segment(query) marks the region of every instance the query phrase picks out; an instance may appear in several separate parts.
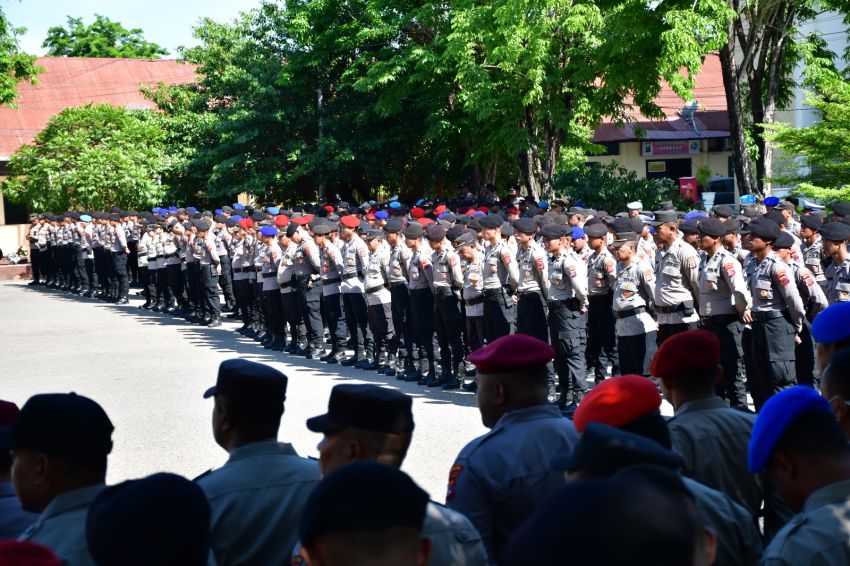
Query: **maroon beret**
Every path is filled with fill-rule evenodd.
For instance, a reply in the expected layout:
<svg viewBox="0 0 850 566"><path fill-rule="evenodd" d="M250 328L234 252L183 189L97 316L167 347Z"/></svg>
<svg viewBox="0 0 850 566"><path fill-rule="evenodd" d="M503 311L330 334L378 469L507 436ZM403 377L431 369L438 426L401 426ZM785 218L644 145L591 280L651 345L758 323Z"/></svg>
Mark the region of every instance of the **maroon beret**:
<svg viewBox="0 0 850 566"><path fill-rule="evenodd" d="M653 357L651 367L651 375L662 378L672 378L683 377L696 372L705 371L717 366L720 360L720 348L718 338L712 333L705 330L693 330L673 335L664 341Z"/></svg>
<svg viewBox="0 0 850 566"><path fill-rule="evenodd" d="M20 412L18 406L12 402L0 400L0 427L11 426L14 422L19 412Z"/></svg>
<svg viewBox="0 0 850 566"><path fill-rule="evenodd" d="M36 543L28 541L4 541L0 543L0 564L8 566L61 566L62 562L55 555L51 550L46 547Z"/></svg>
<svg viewBox="0 0 850 566"><path fill-rule="evenodd" d="M480 371L486 373L502 373L511 372L519 369L536 368L545 365L554 358L554 352L549 344L536 338L523 334L513 334L501 337L470 354L469 360Z"/></svg>

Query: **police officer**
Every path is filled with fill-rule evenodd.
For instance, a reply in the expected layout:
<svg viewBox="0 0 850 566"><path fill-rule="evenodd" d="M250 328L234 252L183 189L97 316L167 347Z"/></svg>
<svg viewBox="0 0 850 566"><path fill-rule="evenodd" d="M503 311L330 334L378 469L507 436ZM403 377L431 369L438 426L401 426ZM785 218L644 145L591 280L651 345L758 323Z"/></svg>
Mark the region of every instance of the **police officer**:
<svg viewBox="0 0 850 566"><path fill-rule="evenodd" d="M655 212L655 219L652 223L655 228L655 237L660 247L656 278L656 299L658 318L658 341L659 345L668 337L676 333L694 329L698 326L699 315L696 310L699 270L699 260L696 250L679 239L678 218L675 211L661 211Z"/></svg>
<svg viewBox="0 0 850 566"><path fill-rule="evenodd" d="M448 389L458 387L465 371L463 362L464 350L461 338L462 332L462 321L459 300L459 292L464 284L458 254L451 249L446 239L446 229L436 224L432 224L427 228L426 235L432 249L431 265L426 268L426 276L430 279L435 298L435 326L440 352L441 375L439 380L433 379L426 384L430 387L443 386Z"/></svg>
<svg viewBox="0 0 850 566"><path fill-rule="evenodd" d="M546 303L548 296L548 264L546 260L545 253L534 241L534 237L537 232L537 222L531 218L525 217L517 220L513 223L515 231L514 237L519 245L517 252L517 264L519 271L519 280L517 288L517 332L527 334L547 342L549 338L546 320Z"/></svg>
<svg viewBox="0 0 850 566"><path fill-rule="evenodd" d="M799 343L805 312L797 287L791 281L790 270L771 249L780 234L779 226L774 222L764 219L758 219L751 222L746 236L756 264L749 280L750 291L753 300L752 317L752 335L749 355L751 363L747 375L756 410L760 410L769 397L779 391L796 384L795 365L795 345Z"/></svg>
<svg viewBox="0 0 850 566"><path fill-rule="evenodd" d="M401 233L404 226L399 219L391 219L384 225L384 236L386 243L389 247L389 267L388 271L389 287L392 298L393 325L395 330L395 346L391 347L391 351L398 351L399 361L403 361L403 368L397 364L390 364L387 374L396 376L400 379L404 377L412 378L416 376L416 370L413 361L413 354L414 350L410 298L408 288L408 269L411 253L409 248L404 245Z"/></svg>
<svg viewBox="0 0 850 566"><path fill-rule="evenodd" d="M127 259L129 252L127 245L126 235L123 228L120 223L120 218L118 214L114 213L110 216L114 238L111 249L112 253L112 277L116 281L115 292L115 302L118 304L126 304L129 302L127 297L129 289L128 282L127 263Z"/></svg>
<svg viewBox="0 0 850 566"><path fill-rule="evenodd" d="M805 266L813 274L818 285L825 291L827 282L825 260L826 258L823 249L823 240L819 232L823 226L823 222L818 217L810 215L806 215L801 218L800 234L802 242L801 250Z"/></svg>
<svg viewBox="0 0 850 566"><path fill-rule="evenodd" d="M328 328L331 344L331 350L325 355L319 359L330 364L336 364L344 360L345 340L340 323L342 319L342 305L340 289L341 275L344 269L342 256L338 247L329 241L329 236L335 227L328 223L316 225L313 229L314 241L319 250L321 263L322 292L325 312L325 322Z"/></svg>
<svg viewBox="0 0 850 566"><path fill-rule="evenodd" d="M254 237L248 234L246 228L242 225L234 228L231 242L232 256L231 264L233 273L234 293L237 303L237 308L241 315L243 326L236 332L251 337L253 333L252 326L255 321L254 307L254 294L256 275L253 264L254 256Z"/></svg>
<svg viewBox="0 0 850 566"><path fill-rule="evenodd" d="M850 256L847 249L847 241L850 237L850 226L842 222L830 222L821 227L820 234L823 239L823 252L833 261L826 272L827 282L826 296L830 304L837 302L850 301Z"/></svg>
<svg viewBox="0 0 850 566"><path fill-rule="evenodd" d="M453 241L453 247L460 257L463 265L462 270L464 277L462 296L464 311L466 344L470 352L474 352L484 345L483 292L484 266L483 257L479 249L475 233L470 230L466 230L458 235ZM476 381L469 383L463 383L462 387L469 391L475 391L477 386Z"/></svg>
<svg viewBox="0 0 850 566"><path fill-rule="evenodd" d="M636 240L638 236L633 232L617 233L612 244L618 262L617 276L613 289L613 311L616 318L616 328L620 371L623 374L649 375L649 363L656 349L657 326L649 311L654 299L655 290L653 270L649 263L638 259Z"/></svg>
<svg viewBox="0 0 850 566"><path fill-rule="evenodd" d="M363 279L368 262L369 252L367 245L357 235L355 231L360 225L359 219L353 213L340 218L340 235L343 266L341 290L346 319L346 324L353 341L354 355L342 361L341 365L360 367L370 365L369 354L372 349L372 343L367 331L368 321Z"/></svg>
<svg viewBox="0 0 850 566"><path fill-rule="evenodd" d="M373 341L372 363L362 368L368 371L378 371L385 374L389 366L395 364L396 352L392 349L396 344L394 340L395 330L393 324L392 309L391 305L392 297L388 287L389 255L389 249L384 244L381 229L371 229L363 236L369 248L370 252L364 280L364 288L367 304L367 311L369 326Z"/></svg>
<svg viewBox="0 0 850 566"><path fill-rule="evenodd" d="M484 279L483 302L485 339L489 342L515 331L516 319L516 307L513 298L518 282L519 274L513 252L503 239L501 229L504 222L500 215L490 214L480 219L484 242Z"/></svg>
<svg viewBox="0 0 850 566"><path fill-rule="evenodd" d="M218 291L217 279L220 275L220 266L218 262L218 256L215 250L215 244L211 232L211 223L207 220L200 220L195 223L197 232L193 242L193 250L198 260L202 282L205 316L202 324L211 327L219 327L223 324L220 319L221 312Z"/></svg>
<svg viewBox="0 0 850 566"><path fill-rule="evenodd" d="M470 355L470 360L477 368L479 410L484 424L491 431L473 440L462 449L450 471L446 501L448 507L467 516L482 536L491 562L499 563L506 544L511 535L549 494L563 482L562 476L549 467L554 454L572 450L578 441L578 436L571 422L562 416L558 408L548 403L548 364L555 354L549 344L521 333L500 338Z"/></svg>
<svg viewBox="0 0 850 566"><path fill-rule="evenodd" d="M593 252L588 259L588 293L589 297L588 320L587 366L593 369L597 384L605 379L607 362L612 365L612 375L620 374L616 343L615 322L612 309L613 299L613 288L616 277L616 263L607 246L608 228L601 222L584 225L584 231L588 238L588 246Z"/></svg>
<svg viewBox="0 0 850 566"><path fill-rule="evenodd" d="M751 320L752 297L744 280L741 266L723 246L721 240L726 232L724 225L717 218L709 218L699 222L700 246L706 256L699 274L698 293L702 327L710 331L717 337L720 347L720 363L723 368L722 382L717 384L717 394L728 401L732 407L746 408L747 404L742 362L743 353L742 342L743 320Z"/></svg>
<svg viewBox="0 0 850 566"><path fill-rule="evenodd" d="M549 279L548 312L549 332L554 349L554 369L557 375L560 388L558 404L562 411L567 411L581 401L587 389L585 356L587 317L587 265L570 247L572 231L568 226L553 223L545 225L540 231L548 254L548 275Z"/></svg>
<svg viewBox="0 0 850 566"><path fill-rule="evenodd" d="M289 326L290 334L290 342L283 351L296 355L303 355L307 353L304 338L306 331L304 327L304 315L296 287L296 277L295 273L297 244L291 240L300 227L290 220L285 229L278 234L278 240L281 251L281 256L277 274L277 279L283 310L284 324Z"/></svg>
<svg viewBox="0 0 850 566"><path fill-rule="evenodd" d="M410 223L403 231L405 245L410 249L411 253L407 268L408 282L408 288L411 300L411 320L414 331L419 363L416 377L405 377L406 382L416 380L418 385L425 385L431 380L436 380L435 369L433 340L435 321L434 295L431 288L430 280L431 260L432 254L423 237L425 228L419 223Z"/></svg>
<svg viewBox="0 0 850 566"><path fill-rule="evenodd" d="M292 236L292 240L297 246L295 256L295 282L299 307L306 329L306 335L307 343L304 354L307 359L324 357L324 329L322 323L320 305L322 293L321 266L321 261L318 249L305 228L306 223L313 218L309 215L294 219L297 229Z"/></svg>
<svg viewBox="0 0 850 566"><path fill-rule="evenodd" d="M228 218L223 214L217 214L214 218L215 223L213 231L215 245L221 271L218 281L223 293L225 300L225 305L222 312L228 312L234 309L236 301L233 290L231 258L229 252L229 248L231 237L226 225Z"/></svg>

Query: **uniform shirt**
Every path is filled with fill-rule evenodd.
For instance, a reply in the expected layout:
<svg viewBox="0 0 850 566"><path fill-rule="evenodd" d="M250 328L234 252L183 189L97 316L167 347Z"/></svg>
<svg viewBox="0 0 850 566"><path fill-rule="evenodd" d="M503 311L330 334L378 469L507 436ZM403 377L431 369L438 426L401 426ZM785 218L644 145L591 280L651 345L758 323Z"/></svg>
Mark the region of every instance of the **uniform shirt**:
<svg viewBox="0 0 850 566"><path fill-rule="evenodd" d="M399 243L389 248L389 266L388 275L390 284L402 283L406 284L408 279L407 270L411 254L411 250L403 243Z"/></svg>
<svg viewBox="0 0 850 566"><path fill-rule="evenodd" d="M736 503L725 494L687 477L682 477L684 484L694 497L696 510L705 525L715 530L717 537L717 553L713 566L757 566L762 556L763 548L761 535L756 527L753 517L744 507Z"/></svg>
<svg viewBox="0 0 850 566"><path fill-rule="evenodd" d="M612 292L616 278L616 262L612 254L605 248L598 252L592 252L588 259L588 292L589 296L597 296L606 295Z"/></svg>
<svg viewBox="0 0 850 566"><path fill-rule="evenodd" d="M376 251L371 253L368 261L364 283L364 290L366 293L366 300L368 305L389 304L392 299L391 294L387 286L388 281L387 274L389 267L389 250L385 247L381 247Z"/></svg>
<svg viewBox="0 0 850 566"><path fill-rule="evenodd" d="M482 296L483 291L484 269L484 259L479 252L475 259L470 262L465 262L462 271L464 279L462 296L465 302L470 299L474 300ZM479 317L483 316L483 301L476 304L465 304L465 313L467 317Z"/></svg>
<svg viewBox="0 0 850 566"><path fill-rule="evenodd" d="M517 252L517 263L519 271L519 282L516 290L521 293L530 292L539 292L543 295L544 299L548 299L548 265L545 252L537 245L530 245L526 248L520 247Z"/></svg>
<svg viewBox="0 0 850 566"><path fill-rule="evenodd" d="M790 264L793 271L797 287L806 312L807 319L812 322L817 314L829 306L828 301L824 292L820 285L818 285L814 275L808 268L797 263Z"/></svg>
<svg viewBox="0 0 850 566"><path fill-rule="evenodd" d="M699 311L702 316L733 315L742 315L751 307L752 301L749 291L744 279L742 267L727 250L721 248L711 256L706 256L699 274L698 288L699 292Z"/></svg>
<svg viewBox="0 0 850 566"><path fill-rule="evenodd" d="M669 248L660 252L656 276L656 285L655 292L656 304L660 307L678 307L688 301L694 301L699 287L699 260L695 249L678 238ZM658 313L658 324L679 324L696 322L699 317L695 308L693 313L688 315L682 310L670 313Z"/></svg>
<svg viewBox="0 0 850 566"><path fill-rule="evenodd" d="M92 235L92 248L99 248L103 247L103 241L102 243L103 235L103 226L95 221L93 226ZM45 230L45 236L48 234Z"/></svg>
<svg viewBox="0 0 850 566"><path fill-rule="evenodd" d="M650 265L654 265L657 248L657 246L654 242L651 236L647 237L649 238L639 237L637 241L637 257L638 261L646 263Z"/></svg>
<svg viewBox="0 0 850 566"><path fill-rule="evenodd" d="M620 263L613 291L613 299L612 308L615 313L645 307L654 301L654 295L655 291L653 270L648 263L633 260L627 265ZM617 318L615 322L615 330L618 336L634 336L657 331L657 325L650 313L645 311L623 318Z"/></svg>
<svg viewBox="0 0 850 566"><path fill-rule="evenodd" d="M838 302L843 302L850 301L850 255L840 264L833 263L829 267L826 274L827 280L826 297L830 304Z"/></svg>
<svg viewBox="0 0 850 566"><path fill-rule="evenodd" d="M39 514L27 512L23 510L10 481L0 481L0 541L17 539L25 530L37 520Z"/></svg>
<svg viewBox="0 0 850 566"><path fill-rule="evenodd" d="M86 519L88 510L94 499L105 489L105 485L95 485L57 495L47 506L35 522L17 540L30 541L46 546L63 561L66 566L93 566L95 563L90 555L86 538Z"/></svg>
<svg viewBox="0 0 850 566"><path fill-rule="evenodd" d="M764 566L832 565L850 564L850 525L847 520L850 515L850 481L842 481L824 487L811 494L805 502L802 511L793 517L777 534L770 543L764 553L763 562Z"/></svg>
<svg viewBox="0 0 850 566"><path fill-rule="evenodd" d="M411 250L411 256L408 262L408 286L409 290L426 289L430 288L430 282L427 275L431 273L431 259L430 254L420 250L415 251Z"/></svg>
<svg viewBox="0 0 850 566"><path fill-rule="evenodd" d="M732 408L722 399L716 396L705 397L680 404L675 410L674 416L668 423L673 450L682 457L684 474L726 494L756 517L762 504L764 490L759 477L750 473L747 466L748 445L756 418L755 414Z"/></svg>
<svg viewBox="0 0 850 566"><path fill-rule="evenodd" d="M295 273L295 268L296 254L298 246L293 242L290 241L290 245L286 247L280 247L281 251L280 260L278 266L276 280L280 287L281 294L294 292L293 284Z"/></svg>
<svg viewBox="0 0 850 566"><path fill-rule="evenodd" d="M428 565L433 566L457 565L472 566L484 566L488 565L487 552L480 534L468 518L462 514L437 503L429 502L426 508L426 513L420 537L430 539L433 544L431 556Z"/></svg>
<svg viewBox="0 0 850 566"><path fill-rule="evenodd" d="M562 300L577 299L581 308L586 307L588 294L587 284L588 280L586 263L571 249L566 251L562 250L558 255L549 255L548 276L549 300L558 301Z"/></svg>
<svg viewBox="0 0 850 566"><path fill-rule="evenodd" d="M220 229L216 228L212 230L216 253L218 257L223 257L229 255L229 251L228 247L232 238L229 232L225 229Z"/></svg>
<svg viewBox="0 0 850 566"><path fill-rule="evenodd" d="M515 290L519 282L519 273L515 258L515 253L505 242L500 240L494 245L488 244L484 246L484 280L483 284L485 289L496 289L508 286Z"/></svg>
<svg viewBox="0 0 850 566"><path fill-rule="evenodd" d="M783 311L787 309L797 332L801 331L805 313L802 301L796 286L791 280L790 267L783 262L772 251L760 262L754 255L755 263L755 268L750 278L749 284L753 301L753 312Z"/></svg>
<svg viewBox="0 0 850 566"><path fill-rule="evenodd" d="M300 279L307 278L317 279L321 271L321 261L318 248L313 240L305 236L297 246L295 254L295 271L296 277Z"/></svg>
<svg viewBox="0 0 850 566"><path fill-rule="evenodd" d="M322 291L323 295L332 295L340 293L341 275L344 269L342 256L339 247L335 245L331 242L327 242L325 247L320 253L321 263Z"/></svg>
<svg viewBox="0 0 850 566"><path fill-rule="evenodd" d="M27 238L29 242L30 249L36 249L38 246L38 235L40 231L40 226L37 224L32 224L29 229Z"/></svg>
<svg viewBox="0 0 850 566"><path fill-rule="evenodd" d="M263 441L245 445L232 450L225 466L199 477L196 482L204 491L212 508L211 529L211 544L216 560L222 564L280 564L290 555L298 539L301 516L306 500L321 479L317 462L300 457L291 445L272 441Z"/></svg>
<svg viewBox="0 0 850 566"><path fill-rule="evenodd" d="M816 234L814 242L810 245L803 243L801 250L804 264L812 273L819 284L825 283L827 279L824 264L823 240L819 234Z"/></svg>
<svg viewBox="0 0 850 566"><path fill-rule="evenodd" d="M253 269L249 272L243 270L246 268L251 268L253 260L252 237L246 236L242 238L235 238L231 239L233 277L234 281L249 279L253 277ZM238 273L236 270L240 270Z"/></svg>
<svg viewBox="0 0 850 566"><path fill-rule="evenodd" d="M112 234L112 239L111 250L116 253L124 251L127 246L127 242L125 233L123 228L120 224L111 228L109 232Z"/></svg>
<svg viewBox="0 0 850 566"><path fill-rule="evenodd" d="M194 244L195 256L200 265L204 266L209 265L219 265L219 260L218 256L215 252L215 243L211 233L207 231L207 235L204 239L196 235L194 238Z"/></svg>
<svg viewBox="0 0 850 566"><path fill-rule="evenodd" d="M462 289L464 279L460 267L460 259L455 251L448 249L444 249L441 251L433 251L431 259L432 267L431 271L433 278L433 286L436 290L437 288Z"/></svg>
<svg viewBox="0 0 850 566"><path fill-rule="evenodd" d="M551 459L556 454L573 450L579 438L573 424L562 415L556 406L540 405L511 411L503 415L490 432L473 440L462 449L450 471L446 501L448 507L467 516L482 536L491 561L497 561L509 538L535 510L540 502L555 489L563 485L563 474L551 469Z"/></svg>
<svg viewBox="0 0 850 566"><path fill-rule="evenodd" d="M369 258L369 249L366 243L361 239L355 235L350 240L343 242L341 252L343 263L343 279L341 283L341 293L362 293L364 290L363 278Z"/></svg>
<svg viewBox="0 0 850 566"><path fill-rule="evenodd" d="M137 265L140 267L148 267L148 250L147 246L149 245L150 241L150 236L146 230L145 233L141 235L137 245Z"/></svg>
<svg viewBox="0 0 850 566"><path fill-rule="evenodd" d="M179 236L178 236L171 232L164 232L162 236L162 243L163 255L168 258L164 260L166 265L179 265L181 261L179 255Z"/></svg>

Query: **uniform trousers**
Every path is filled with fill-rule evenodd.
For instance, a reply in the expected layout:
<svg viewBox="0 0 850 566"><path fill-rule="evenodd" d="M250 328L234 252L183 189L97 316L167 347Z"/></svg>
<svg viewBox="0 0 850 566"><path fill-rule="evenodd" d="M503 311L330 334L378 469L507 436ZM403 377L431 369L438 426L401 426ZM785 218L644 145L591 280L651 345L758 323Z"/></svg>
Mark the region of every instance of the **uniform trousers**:
<svg viewBox="0 0 850 566"><path fill-rule="evenodd" d="M221 288L227 305L231 306L235 305L235 297L233 288L231 259L227 254L219 256L221 268L221 274L218 278L218 283Z"/></svg>
<svg viewBox="0 0 850 566"><path fill-rule="evenodd" d="M394 328L392 314L392 308L390 303L380 303L376 304L367 304L367 313L368 323L374 342L374 346L376 353L385 348L394 344L395 329ZM395 353L395 350L389 349L389 353Z"/></svg>
<svg viewBox="0 0 850 566"><path fill-rule="evenodd" d="M148 266L139 266L138 271L138 280L141 287L143 295L145 299L145 304L150 304L152 301L152 296L150 287L149 270Z"/></svg>
<svg viewBox="0 0 850 566"><path fill-rule="evenodd" d="M368 355L372 348L372 342L370 337L367 332L368 319L367 306L364 293L356 292L351 293L341 293L347 326L351 335L353 342L353 348L356 356Z"/></svg>
<svg viewBox="0 0 850 566"><path fill-rule="evenodd" d="M264 304L265 320L265 327L267 333L277 336L284 336L284 324L283 305L281 295L279 289L263 290L262 295Z"/></svg>
<svg viewBox="0 0 850 566"><path fill-rule="evenodd" d="M202 287L202 294L205 312L213 319L219 318L221 310L218 292L216 267L215 264L200 264L199 268Z"/></svg>
<svg viewBox="0 0 850 566"><path fill-rule="evenodd" d="M250 325L254 320L253 307L253 299L252 295L254 290L254 281L248 278L234 280L234 294L239 311L241 312L243 325L246 326Z"/></svg>
<svg viewBox="0 0 850 566"><path fill-rule="evenodd" d="M284 323L289 326L290 340L297 342L305 336L306 332L304 328L302 305L301 300L297 291L290 291L279 294L282 302Z"/></svg>
<svg viewBox="0 0 850 566"><path fill-rule="evenodd" d="M587 344L587 314L580 314L580 309L573 299L549 301L549 331L555 352L554 369L558 377L559 385L561 389L561 399L565 404L571 401L578 401L577 397L583 396L587 389L586 378L585 352Z"/></svg>
<svg viewBox="0 0 850 566"><path fill-rule="evenodd" d="M299 304L299 313L305 327L308 341L313 347L322 346L321 342L324 332L321 315L320 305L321 301L322 287L321 280L312 280L309 276L296 279L296 293Z"/></svg>
<svg viewBox="0 0 850 566"><path fill-rule="evenodd" d="M183 283L183 275L181 272L181 266L178 262L177 264L166 264L166 276L171 296L181 305L185 303L185 292Z"/></svg>
<svg viewBox="0 0 850 566"><path fill-rule="evenodd" d="M403 348L407 357L411 357L413 349L413 334L411 322L410 305L410 299L407 284L400 282L389 284L391 295L391 302L393 325L395 330L393 351L397 351L401 348Z"/></svg>
<svg viewBox="0 0 850 566"><path fill-rule="evenodd" d="M127 246L130 251L128 258L128 265L130 277L134 284L139 281L138 250L138 240L127 240Z"/></svg>
<svg viewBox="0 0 850 566"><path fill-rule="evenodd" d="M483 289L484 334L488 343L503 336L513 333L516 326L517 314L516 305L503 287L496 289Z"/></svg>
<svg viewBox="0 0 850 566"><path fill-rule="evenodd" d="M117 284L116 294L115 296L119 299L126 298L129 290L127 268L127 255L124 251L112 252L113 270L113 276L116 280Z"/></svg>
<svg viewBox="0 0 850 566"><path fill-rule="evenodd" d="M588 316L588 334L586 354L587 366L593 369L596 381L602 381L605 377L607 364L610 363L612 367L612 375L620 374L616 343L615 320L612 308L613 302L613 292L602 295L593 295L589 297Z"/></svg>
<svg viewBox="0 0 850 566"><path fill-rule="evenodd" d="M38 247L32 247L29 249L32 277L32 281L36 282L40 282L42 275L42 255Z"/></svg>
<svg viewBox="0 0 850 566"><path fill-rule="evenodd" d="M765 313L753 313L753 319L750 344L750 362L748 380L756 411L759 411L766 401L774 394L796 384L795 365L795 329L788 317L787 311L773 311Z"/></svg>
<svg viewBox="0 0 850 566"><path fill-rule="evenodd" d="M484 345L484 316L471 316L467 314L465 317L465 327L466 344L470 353L480 348Z"/></svg>
<svg viewBox="0 0 850 566"><path fill-rule="evenodd" d="M517 333L529 335L548 343L549 341L545 304L541 292L537 291L525 291L519 293L519 299L517 305L517 322L516 329Z"/></svg>
<svg viewBox="0 0 850 566"><path fill-rule="evenodd" d="M649 369L652 357L657 349L656 343L657 337L657 331L628 336L622 336L618 335L617 340L620 372L622 375L633 374L648 376L650 375Z"/></svg>
<svg viewBox="0 0 850 566"><path fill-rule="evenodd" d="M99 287L102 291L106 291L108 282L107 278L106 259L106 252L102 246L93 248L94 254L95 271L99 282Z"/></svg>
<svg viewBox="0 0 850 566"><path fill-rule="evenodd" d="M697 322L693 322L691 323L683 323L661 324L658 325L657 340L657 345L659 346L668 338L676 334L699 328Z"/></svg>
<svg viewBox="0 0 850 566"><path fill-rule="evenodd" d="M74 258L74 285L79 288L84 288L88 286L88 278L86 270L86 259L85 255L77 251Z"/></svg>
<svg viewBox="0 0 850 566"><path fill-rule="evenodd" d="M815 347L813 338L811 332L811 324L806 320L800 333L801 343L796 346L795 371L798 384L816 387L820 387L820 376L815 361Z"/></svg>
<svg viewBox="0 0 850 566"><path fill-rule="evenodd" d="M435 329L435 314L434 297L430 289L410 289L411 320L415 342L418 349L420 360L424 357L433 360L434 356L433 340Z"/></svg>
<svg viewBox="0 0 850 566"><path fill-rule="evenodd" d="M457 296L447 287L436 287L434 319L437 338L440 351L440 364L444 371L449 371L452 366L463 362L464 350L461 338L462 332L462 320Z"/></svg>
<svg viewBox="0 0 850 566"><path fill-rule="evenodd" d="M716 387L716 394L729 402L732 407L747 408L746 393L746 386L743 371L743 355L742 336L743 326L737 314L704 317L701 322L703 328L713 333L717 338L720 345L720 364L723 369L723 377Z"/></svg>
<svg viewBox="0 0 850 566"><path fill-rule="evenodd" d="M324 320L328 329L331 342L332 351L337 352L343 352L345 348L345 339L340 327L340 321L343 315L342 310L342 294L340 292L329 294L323 296L323 304L325 316Z"/></svg>
<svg viewBox="0 0 850 566"><path fill-rule="evenodd" d="M157 271L157 279L156 283L158 296L160 301L167 306L170 306L173 299L171 288L168 283L168 270L167 265L162 265L163 260L160 260L160 267ZM204 285L202 281L200 285Z"/></svg>
<svg viewBox="0 0 850 566"><path fill-rule="evenodd" d="M199 262L194 261L187 264L187 285L189 301L193 309L202 311L204 302L203 297L201 275L200 271L201 267Z"/></svg>

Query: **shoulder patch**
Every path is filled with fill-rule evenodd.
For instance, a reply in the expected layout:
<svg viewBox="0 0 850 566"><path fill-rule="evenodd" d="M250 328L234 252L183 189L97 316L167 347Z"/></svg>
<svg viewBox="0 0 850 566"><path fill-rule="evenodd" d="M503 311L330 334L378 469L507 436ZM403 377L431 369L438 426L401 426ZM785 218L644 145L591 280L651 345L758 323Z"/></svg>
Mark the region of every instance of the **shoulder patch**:
<svg viewBox="0 0 850 566"><path fill-rule="evenodd" d="M542 271L544 268L544 258L542 257L537 257L535 261L535 266L538 271Z"/></svg>
<svg viewBox="0 0 850 566"><path fill-rule="evenodd" d="M697 256L693 255L687 258L687 262L688 268L692 270L696 268L698 264L698 260Z"/></svg>
<svg viewBox="0 0 850 566"><path fill-rule="evenodd" d="M446 500L447 504L454 499L456 493L455 489L457 480L463 470L463 466L459 464L454 464L450 470Z"/></svg>
<svg viewBox="0 0 850 566"><path fill-rule="evenodd" d="M786 270L781 268L775 270L774 274L776 275L777 279L782 286L787 286L790 282Z"/></svg>
<svg viewBox="0 0 850 566"><path fill-rule="evenodd" d="M457 265L457 257L452 254L449 254L448 257L448 261L450 265L454 267L455 266Z"/></svg>
<svg viewBox="0 0 850 566"><path fill-rule="evenodd" d="M643 269L643 275L646 281L651 282L654 280L654 275L653 270L649 267L648 266Z"/></svg>
<svg viewBox="0 0 850 566"><path fill-rule="evenodd" d="M735 276L736 270L735 272L735 267L733 262L730 261L723 264L723 270L726 272L727 276L731 278Z"/></svg>
<svg viewBox="0 0 850 566"><path fill-rule="evenodd" d="M511 256L510 251L506 250L502 252L501 257L502 261L505 266L510 265L511 261Z"/></svg>
<svg viewBox="0 0 850 566"><path fill-rule="evenodd" d="M606 259L604 262L605 269L608 274L610 274L614 272L615 267L615 263L613 259Z"/></svg>
<svg viewBox="0 0 850 566"><path fill-rule="evenodd" d="M800 272L800 274L807 287L812 287L813 283L814 285L814 280L811 273L807 270L804 270Z"/></svg>

